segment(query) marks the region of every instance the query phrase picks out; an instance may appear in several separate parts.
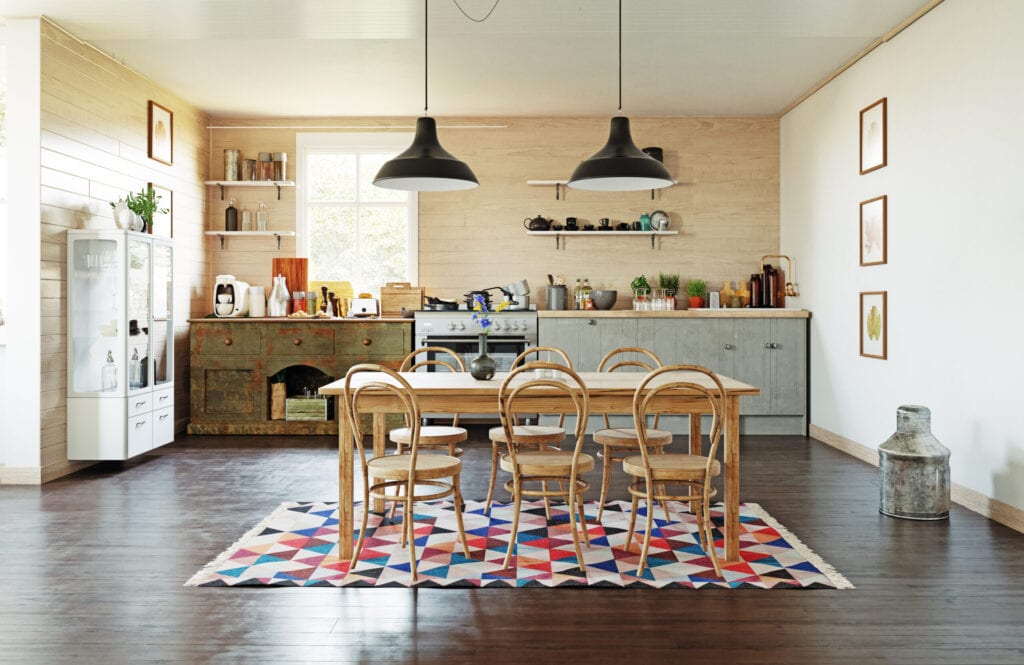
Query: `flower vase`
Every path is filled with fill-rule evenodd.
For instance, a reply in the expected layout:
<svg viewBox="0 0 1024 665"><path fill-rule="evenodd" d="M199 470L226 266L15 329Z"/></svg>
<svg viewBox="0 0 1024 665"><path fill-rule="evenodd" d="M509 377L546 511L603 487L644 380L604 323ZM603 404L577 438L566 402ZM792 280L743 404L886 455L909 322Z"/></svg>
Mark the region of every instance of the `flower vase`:
<svg viewBox="0 0 1024 665"><path fill-rule="evenodd" d="M494 375L496 371L496 364L494 360L487 355L487 334L478 334L479 344L479 355L470 361L470 372L474 379L481 380L490 380Z"/></svg>

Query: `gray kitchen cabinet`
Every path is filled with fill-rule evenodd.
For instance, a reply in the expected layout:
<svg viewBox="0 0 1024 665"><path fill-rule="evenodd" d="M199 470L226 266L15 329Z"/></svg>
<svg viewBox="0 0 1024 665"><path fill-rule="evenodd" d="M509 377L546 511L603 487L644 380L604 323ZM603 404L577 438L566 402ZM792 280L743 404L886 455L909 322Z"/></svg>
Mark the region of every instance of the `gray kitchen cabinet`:
<svg viewBox="0 0 1024 665"><path fill-rule="evenodd" d="M540 322L538 336L540 346L553 346L564 350L577 371L596 371L602 358L610 351L620 347L637 345L637 319L633 318L570 318L546 319Z"/></svg>

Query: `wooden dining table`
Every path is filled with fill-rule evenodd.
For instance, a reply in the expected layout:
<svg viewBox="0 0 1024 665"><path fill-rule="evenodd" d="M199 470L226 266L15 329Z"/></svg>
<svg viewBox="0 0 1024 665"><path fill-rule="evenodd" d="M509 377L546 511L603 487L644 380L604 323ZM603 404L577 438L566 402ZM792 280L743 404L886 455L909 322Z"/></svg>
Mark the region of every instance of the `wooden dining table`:
<svg viewBox="0 0 1024 665"><path fill-rule="evenodd" d="M422 413L496 414L498 389L508 373L497 373L492 380L480 381L465 372L424 372L401 373L415 393ZM740 457L739 434L740 396L758 396L759 388L719 375L725 391L724 451L725 560L732 562L739 560L739 501ZM336 396L339 425L338 477L339 481L339 558L346 559L352 555L354 519L354 441L344 405L344 378L320 387L319 394ZM577 372L589 392L591 415L631 414L634 394L645 374L640 372ZM663 392L652 404L649 413L689 415L690 454L701 454L701 415L710 414L710 401L696 393L680 390ZM368 391L360 397L360 413L372 413L373 456L385 455L387 436L384 415L402 411L396 396L381 391L378 395ZM554 414L574 412L572 400L564 392L552 389L550 394L539 393L527 398L529 405L523 404L522 413ZM704 386L714 393L717 389L707 376L692 372L666 373L663 380L688 380ZM353 377L353 388L368 382L387 381L389 377L385 373L363 372ZM372 508L376 513L384 510L383 502L377 501Z"/></svg>

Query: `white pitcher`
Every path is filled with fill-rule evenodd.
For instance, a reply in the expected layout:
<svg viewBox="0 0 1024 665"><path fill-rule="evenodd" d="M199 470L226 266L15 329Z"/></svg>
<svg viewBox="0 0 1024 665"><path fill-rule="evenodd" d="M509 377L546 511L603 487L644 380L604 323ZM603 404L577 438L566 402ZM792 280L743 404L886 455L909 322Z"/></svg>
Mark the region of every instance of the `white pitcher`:
<svg viewBox="0 0 1024 665"><path fill-rule="evenodd" d="M287 316L287 312L290 294L286 286L285 277L279 274L273 278L273 284L272 289L268 298L267 307L269 317L278 317Z"/></svg>

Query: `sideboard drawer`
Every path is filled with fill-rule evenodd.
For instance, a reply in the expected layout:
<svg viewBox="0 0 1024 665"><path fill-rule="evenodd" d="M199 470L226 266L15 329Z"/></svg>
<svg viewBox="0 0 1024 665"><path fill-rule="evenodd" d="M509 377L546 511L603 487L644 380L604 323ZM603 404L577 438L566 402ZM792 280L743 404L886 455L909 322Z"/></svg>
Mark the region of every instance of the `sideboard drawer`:
<svg viewBox="0 0 1024 665"><path fill-rule="evenodd" d="M332 326L308 326L267 325L264 331L265 353L270 355L332 356L335 351L335 332Z"/></svg>
<svg viewBox="0 0 1024 665"><path fill-rule="evenodd" d="M224 324L204 324L194 325L192 338L193 344L192 352L202 355L256 355L260 353L260 335L257 327L246 323Z"/></svg>
<svg viewBox="0 0 1024 665"><path fill-rule="evenodd" d="M356 356L391 356L401 359L410 351L409 326L381 324L346 324L339 330L338 339L338 345L339 353Z"/></svg>
<svg viewBox="0 0 1024 665"><path fill-rule="evenodd" d="M151 413L152 419L152 444L154 448L174 441L174 420L173 407L163 408L156 410Z"/></svg>

